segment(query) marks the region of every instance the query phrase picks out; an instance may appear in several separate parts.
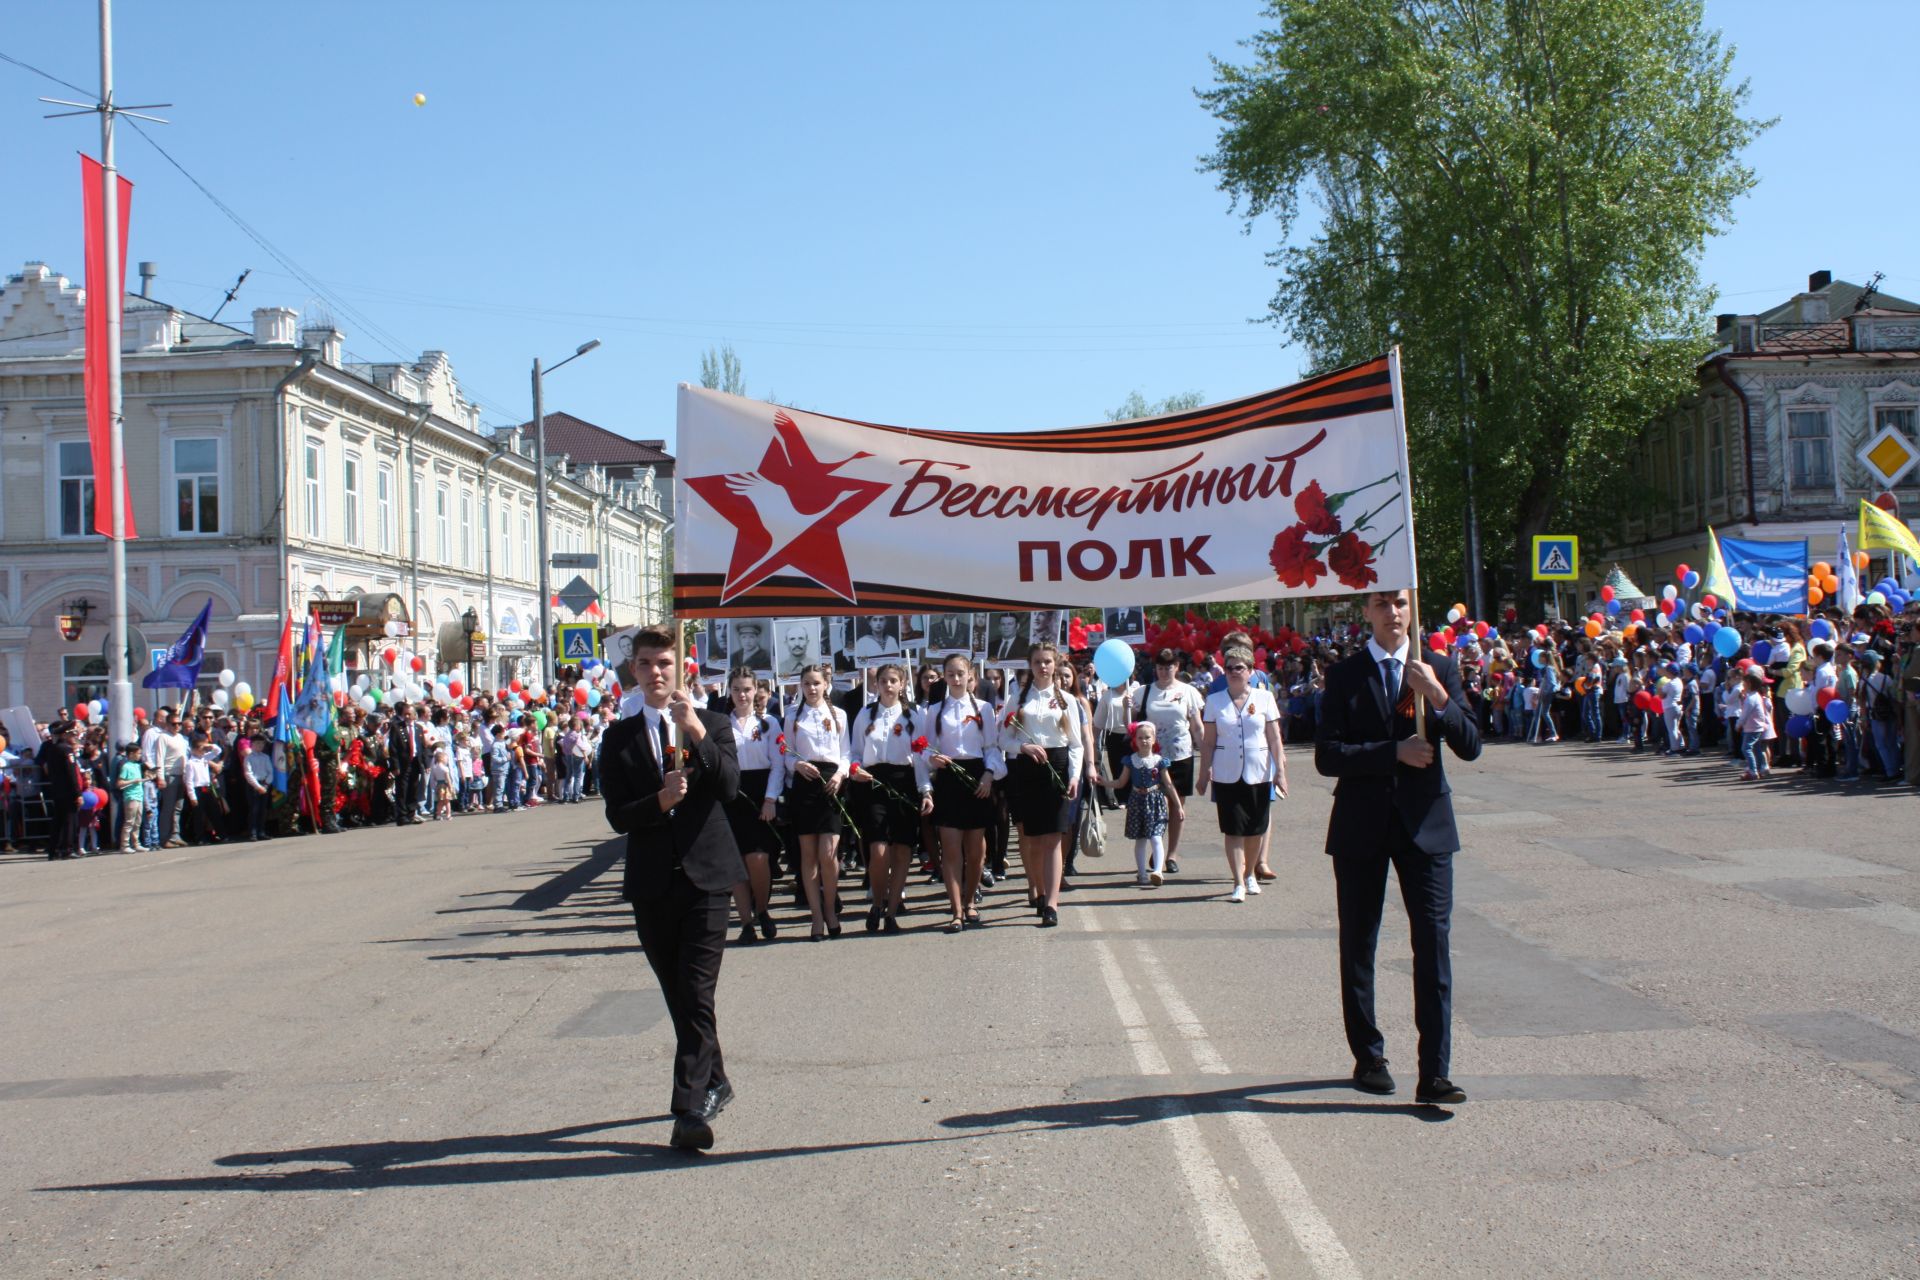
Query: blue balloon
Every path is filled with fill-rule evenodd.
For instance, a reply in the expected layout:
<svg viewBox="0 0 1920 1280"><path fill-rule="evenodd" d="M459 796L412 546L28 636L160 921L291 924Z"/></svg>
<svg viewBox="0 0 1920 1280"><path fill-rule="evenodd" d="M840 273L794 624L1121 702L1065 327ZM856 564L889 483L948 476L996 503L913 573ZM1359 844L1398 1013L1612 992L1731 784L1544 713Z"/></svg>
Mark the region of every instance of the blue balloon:
<svg viewBox="0 0 1920 1280"><path fill-rule="evenodd" d="M1691 590L1697 587L1700 581L1700 574L1696 571L1690 570L1683 579L1683 584L1687 589Z"/></svg>
<svg viewBox="0 0 1920 1280"><path fill-rule="evenodd" d="M1740 646L1740 638L1737 631L1730 627L1722 627L1715 632L1712 643L1717 653L1725 658L1732 658Z"/></svg>
<svg viewBox="0 0 1920 1280"><path fill-rule="evenodd" d="M1134 650L1128 642L1117 639L1109 639L1099 646L1094 655L1094 665L1096 673L1102 681L1111 687L1121 687L1130 679L1135 669L1136 660Z"/></svg>
<svg viewBox="0 0 1920 1280"><path fill-rule="evenodd" d="M589 689L587 696L587 707L592 708L597 707L602 699L601 693L596 689Z"/></svg>
<svg viewBox="0 0 1920 1280"><path fill-rule="evenodd" d="M1811 623L1810 632L1812 638L1820 640L1830 640L1833 636L1833 630L1830 624L1824 619L1816 619Z"/></svg>
<svg viewBox="0 0 1920 1280"><path fill-rule="evenodd" d="M1531 651L1531 663L1537 668L1545 668L1548 664L1547 656L1544 650L1536 648Z"/></svg>
<svg viewBox="0 0 1920 1280"><path fill-rule="evenodd" d="M1794 715L1789 717L1786 724L1786 730L1789 736L1795 738L1804 738L1810 734L1812 727L1812 718L1806 715Z"/></svg>
<svg viewBox="0 0 1920 1280"><path fill-rule="evenodd" d="M1699 624L1690 624L1683 630L1683 635L1686 642L1692 645L1697 645L1703 643L1707 635Z"/></svg>
<svg viewBox="0 0 1920 1280"><path fill-rule="evenodd" d="M1476 642L1477 638L1471 631L1468 631L1457 635L1455 643L1457 647L1463 648Z"/></svg>
<svg viewBox="0 0 1920 1280"><path fill-rule="evenodd" d="M1851 713L1851 705L1845 701L1836 698L1829 701L1825 709L1825 714L1828 720L1836 725L1842 725L1850 719Z"/></svg>
<svg viewBox="0 0 1920 1280"><path fill-rule="evenodd" d="M1766 640L1756 640L1752 646L1750 655L1755 663L1763 666L1769 664L1772 654L1772 646Z"/></svg>
<svg viewBox="0 0 1920 1280"><path fill-rule="evenodd" d="M1605 602L1605 611L1610 615L1617 615L1621 612L1622 606L1620 601L1616 598Z"/></svg>

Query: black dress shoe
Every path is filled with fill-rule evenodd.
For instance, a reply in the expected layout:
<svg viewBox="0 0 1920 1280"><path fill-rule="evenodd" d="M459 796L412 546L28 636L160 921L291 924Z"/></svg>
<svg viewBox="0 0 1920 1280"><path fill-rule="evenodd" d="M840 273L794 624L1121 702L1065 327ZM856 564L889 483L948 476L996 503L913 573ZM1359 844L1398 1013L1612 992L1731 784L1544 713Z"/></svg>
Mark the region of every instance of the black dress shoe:
<svg viewBox="0 0 1920 1280"><path fill-rule="evenodd" d="M884 932L888 934L897 934L903 931L895 916L889 915L884 919L883 928Z"/></svg>
<svg viewBox="0 0 1920 1280"><path fill-rule="evenodd" d="M1053 908L1042 907L1039 927L1048 928L1058 926L1058 914Z"/></svg>
<svg viewBox="0 0 1920 1280"><path fill-rule="evenodd" d="M676 1116L669 1142L675 1148L688 1151L702 1151L712 1148L714 1141L712 1127L705 1118L696 1112Z"/></svg>
<svg viewBox="0 0 1920 1280"><path fill-rule="evenodd" d="M735 1093L729 1081L708 1089L705 1094L702 1105L698 1114L703 1119L709 1122L716 1118L735 1097Z"/></svg>
<svg viewBox="0 0 1920 1280"><path fill-rule="evenodd" d="M1456 1105L1467 1101L1467 1094L1446 1077L1422 1078L1416 1089L1415 1098L1417 1103L1432 1105Z"/></svg>
<svg viewBox="0 0 1920 1280"><path fill-rule="evenodd" d="M763 940L773 940L777 935L778 931L775 924L767 912L759 912L756 918Z"/></svg>
<svg viewBox="0 0 1920 1280"><path fill-rule="evenodd" d="M758 938L753 926L750 924L743 927L736 940L737 944L748 945L756 943Z"/></svg>
<svg viewBox="0 0 1920 1280"><path fill-rule="evenodd" d="M1384 1095L1393 1093L1396 1088L1394 1079L1388 1070L1387 1060L1383 1057L1375 1057L1368 1061L1356 1063L1353 1074L1353 1085L1361 1091Z"/></svg>
<svg viewBox="0 0 1920 1280"><path fill-rule="evenodd" d="M880 928L882 913L882 908L876 905L871 908L866 917L865 926L867 933L877 933Z"/></svg>

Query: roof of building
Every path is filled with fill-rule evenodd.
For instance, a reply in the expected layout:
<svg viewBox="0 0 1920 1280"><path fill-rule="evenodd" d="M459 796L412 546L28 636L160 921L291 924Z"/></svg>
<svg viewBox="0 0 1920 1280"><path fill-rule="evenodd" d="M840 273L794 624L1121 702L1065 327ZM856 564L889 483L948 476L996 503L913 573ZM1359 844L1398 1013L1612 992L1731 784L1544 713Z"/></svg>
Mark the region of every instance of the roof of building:
<svg viewBox="0 0 1920 1280"><path fill-rule="evenodd" d="M546 447L549 455L565 453L573 464L598 464L604 466L649 466L670 467L675 459L664 450L664 440L629 438L564 412L547 412L545 416ZM534 424L529 420L515 429L531 434Z"/></svg>
<svg viewBox="0 0 1920 1280"><path fill-rule="evenodd" d="M1816 273L1808 282L1819 285L1751 318L1757 322L1751 349L1733 348L1740 359L1824 360L1861 359L1908 361L1920 359L1920 350L1905 331L1920 312L1920 304L1844 280L1821 280L1825 273ZM1862 322L1895 321L1893 333L1878 326L1862 330ZM1727 330L1722 328L1722 341L1728 341ZM1801 318L1808 315L1821 317L1810 320ZM1723 325L1733 317L1722 317Z"/></svg>
<svg viewBox="0 0 1920 1280"><path fill-rule="evenodd" d="M1828 315L1838 320L1854 313L1866 291L1866 287L1842 280L1833 280L1822 288L1810 292L1827 299ZM1862 309L1870 313L1903 313L1920 312L1920 304L1896 297L1877 289L1868 298L1869 307ZM1759 316L1761 324L1782 324L1795 322L1798 318L1801 295L1795 295Z"/></svg>

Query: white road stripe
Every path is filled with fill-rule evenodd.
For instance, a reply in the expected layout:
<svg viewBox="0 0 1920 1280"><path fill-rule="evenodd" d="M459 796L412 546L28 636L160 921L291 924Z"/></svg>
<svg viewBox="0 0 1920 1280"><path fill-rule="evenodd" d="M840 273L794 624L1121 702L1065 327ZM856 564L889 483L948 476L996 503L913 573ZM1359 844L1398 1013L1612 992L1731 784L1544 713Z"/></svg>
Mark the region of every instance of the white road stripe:
<svg viewBox="0 0 1920 1280"><path fill-rule="evenodd" d="M1261 1118L1240 1109L1226 1113L1230 1124L1316 1274L1326 1280L1359 1280L1359 1270L1325 1215L1318 1208L1297 1172ZM1205 1030L1148 944L1143 941L1133 944L1155 990L1199 1070L1206 1074L1228 1074L1228 1065L1209 1040Z"/></svg>
<svg viewBox="0 0 1920 1280"><path fill-rule="evenodd" d="M1171 1135L1178 1162L1198 1214L1195 1225L1218 1273L1236 1280L1259 1280L1269 1275L1247 1223L1232 1200L1224 1177L1206 1148L1192 1111L1168 1100L1160 1104L1167 1132ZM1094 947L1103 978L1130 1045L1138 1071L1144 1076L1166 1076L1170 1066L1147 1024L1145 1016L1106 940L1095 940ZM1094 929L1090 915L1082 914L1084 927Z"/></svg>

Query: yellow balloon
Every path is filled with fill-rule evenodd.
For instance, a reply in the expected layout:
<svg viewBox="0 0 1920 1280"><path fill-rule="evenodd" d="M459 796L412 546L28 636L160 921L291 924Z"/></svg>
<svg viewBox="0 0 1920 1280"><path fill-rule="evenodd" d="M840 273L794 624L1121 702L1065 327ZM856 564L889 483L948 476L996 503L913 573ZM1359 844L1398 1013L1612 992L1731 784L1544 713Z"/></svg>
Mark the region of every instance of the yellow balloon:
<svg viewBox="0 0 1920 1280"><path fill-rule="evenodd" d="M234 707L243 714L251 710L255 704L255 699L251 693L245 693L236 696L233 700Z"/></svg>
<svg viewBox="0 0 1920 1280"><path fill-rule="evenodd" d="M425 93L416 93L413 97L414 106L423 107L426 103L427 99Z"/></svg>

